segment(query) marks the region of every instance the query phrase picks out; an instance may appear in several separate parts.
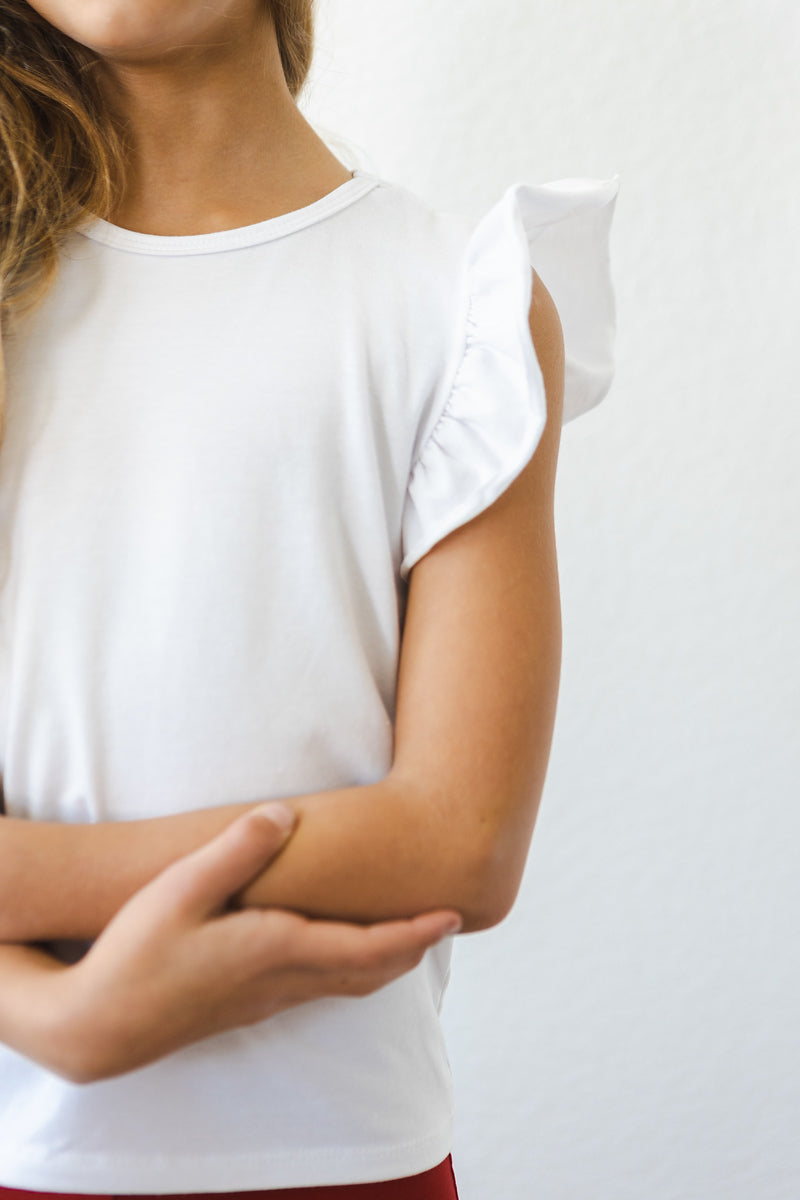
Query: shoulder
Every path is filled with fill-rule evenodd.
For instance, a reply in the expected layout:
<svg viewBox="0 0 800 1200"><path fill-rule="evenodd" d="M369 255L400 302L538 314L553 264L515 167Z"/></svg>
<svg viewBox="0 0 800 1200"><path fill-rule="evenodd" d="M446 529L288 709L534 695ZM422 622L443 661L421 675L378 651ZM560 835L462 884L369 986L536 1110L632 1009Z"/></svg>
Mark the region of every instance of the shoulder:
<svg viewBox="0 0 800 1200"><path fill-rule="evenodd" d="M462 213L437 208L412 190L398 183L381 180L376 199L383 219L381 224L391 251L403 250L403 255L397 266L410 272L418 279L427 276L428 290L416 292L417 296L436 294L444 318L452 325L474 275L479 275L478 284L482 284L487 260L499 258L504 254L518 258L522 244L502 229L493 228L494 241L482 247L473 240L481 221ZM532 280L529 327L548 393L548 411L552 405L561 424L565 351L564 329L553 296L540 275L531 267ZM500 285L505 295L511 293L510 279L514 271L505 264L495 262L497 273L505 275ZM477 269L469 250L483 259Z"/></svg>
<svg viewBox="0 0 800 1200"><path fill-rule="evenodd" d="M431 279L442 278L453 281L458 272L474 221L462 214L439 209L426 198L399 182L374 176L375 184L369 196L369 203L358 215L358 232L362 246L369 242L370 255L377 254L379 260L390 259L395 269L395 278L402 280L404 274L416 275L427 274Z"/></svg>
<svg viewBox="0 0 800 1200"><path fill-rule="evenodd" d="M464 262L472 221L461 214L441 211L423 197L404 185L379 178L350 227L346 246L348 275L358 279L360 315L376 333L370 344L378 353L383 347L394 365L401 351L416 386L404 389L414 422L425 421L424 406L430 402L432 416L438 391L454 372L463 347L464 325Z"/></svg>

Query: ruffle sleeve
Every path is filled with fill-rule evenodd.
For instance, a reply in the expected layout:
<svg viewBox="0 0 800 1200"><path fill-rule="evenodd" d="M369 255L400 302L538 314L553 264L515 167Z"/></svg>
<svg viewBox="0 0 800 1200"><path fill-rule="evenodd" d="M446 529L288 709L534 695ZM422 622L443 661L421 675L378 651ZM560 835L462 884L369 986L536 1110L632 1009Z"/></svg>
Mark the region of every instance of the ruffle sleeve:
<svg viewBox="0 0 800 1200"><path fill-rule="evenodd" d="M469 233L461 265L462 307L458 319L457 358L424 431L409 477L403 508L400 575L405 581L413 565L444 536L488 507L513 481L533 455L546 423L546 405L543 378L530 333L529 318L534 268L552 296L562 324L565 353L565 388L562 425L596 406L607 394L614 374L615 302L610 265L610 229L619 187L619 175L607 179L569 178L538 185L513 184Z"/></svg>

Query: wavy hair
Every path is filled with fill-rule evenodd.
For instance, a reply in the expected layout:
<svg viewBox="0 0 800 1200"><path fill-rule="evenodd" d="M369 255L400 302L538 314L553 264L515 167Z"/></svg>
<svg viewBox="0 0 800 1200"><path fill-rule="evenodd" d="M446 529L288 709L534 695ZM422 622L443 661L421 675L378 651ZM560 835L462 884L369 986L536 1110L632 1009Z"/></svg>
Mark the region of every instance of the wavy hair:
<svg viewBox="0 0 800 1200"><path fill-rule="evenodd" d="M23 0L0 0L0 446L5 432L7 399L3 341L14 334L18 321L39 306L56 280L62 244L90 214L108 219L125 194L127 143L125 130L106 102L93 68L102 57L54 27ZM270 6L287 87L296 100L307 78L314 50L313 0L264 0Z"/></svg>

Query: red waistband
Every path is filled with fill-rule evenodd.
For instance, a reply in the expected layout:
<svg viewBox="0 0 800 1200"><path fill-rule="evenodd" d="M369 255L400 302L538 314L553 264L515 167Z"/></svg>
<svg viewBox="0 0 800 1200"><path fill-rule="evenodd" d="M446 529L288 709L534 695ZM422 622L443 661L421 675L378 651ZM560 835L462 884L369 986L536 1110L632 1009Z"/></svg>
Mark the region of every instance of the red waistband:
<svg viewBox="0 0 800 1200"><path fill-rule="evenodd" d="M129 1193L107 1194L84 1194L34 1191L0 1186L0 1200L100 1200L179 1200L255 1200L348 1200L459 1200L450 1156L441 1163L428 1171L413 1176L374 1183L245 1191L240 1192L146 1195Z"/></svg>

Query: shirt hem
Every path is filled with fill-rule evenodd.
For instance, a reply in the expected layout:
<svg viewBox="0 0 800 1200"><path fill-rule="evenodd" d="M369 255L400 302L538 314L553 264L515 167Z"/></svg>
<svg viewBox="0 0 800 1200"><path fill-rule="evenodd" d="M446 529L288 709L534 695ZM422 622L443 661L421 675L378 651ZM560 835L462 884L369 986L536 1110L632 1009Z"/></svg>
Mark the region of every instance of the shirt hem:
<svg viewBox="0 0 800 1200"><path fill-rule="evenodd" d="M90 1154L52 1154L39 1157L0 1156L0 1186L79 1195L148 1195L245 1191L381 1182L418 1174L437 1166L452 1151L453 1119L452 1112L445 1123L427 1137L400 1144L375 1148L301 1147L291 1151L240 1155L154 1155L138 1156Z"/></svg>

